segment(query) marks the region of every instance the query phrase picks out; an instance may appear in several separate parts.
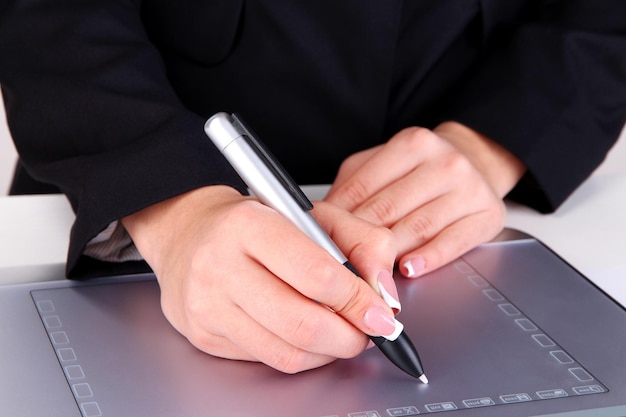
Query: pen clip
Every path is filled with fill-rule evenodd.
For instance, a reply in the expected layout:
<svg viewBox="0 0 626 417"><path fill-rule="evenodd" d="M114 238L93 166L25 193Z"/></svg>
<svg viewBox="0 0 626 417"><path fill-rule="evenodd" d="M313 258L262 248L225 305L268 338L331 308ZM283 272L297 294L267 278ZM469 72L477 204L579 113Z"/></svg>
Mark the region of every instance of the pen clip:
<svg viewBox="0 0 626 417"><path fill-rule="evenodd" d="M274 157L262 142L246 124L237 113L231 115L233 125L243 136L246 141L268 168L275 176L283 186L296 201L302 209L308 211L313 209L313 205L297 184Z"/></svg>

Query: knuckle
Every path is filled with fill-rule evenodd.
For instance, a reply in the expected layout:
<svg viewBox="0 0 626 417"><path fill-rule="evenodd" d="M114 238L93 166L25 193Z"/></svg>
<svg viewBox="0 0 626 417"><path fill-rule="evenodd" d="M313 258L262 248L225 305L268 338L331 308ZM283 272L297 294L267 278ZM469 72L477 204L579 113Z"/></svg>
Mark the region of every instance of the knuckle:
<svg viewBox="0 0 626 417"><path fill-rule="evenodd" d="M289 327L290 331L292 329L295 340L294 344L304 350L310 350L313 346L317 345L319 340L322 340L325 332L326 324L323 318L317 314L308 314L307 316L299 318L293 325Z"/></svg>
<svg viewBox="0 0 626 417"><path fill-rule="evenodd" d="M260 203L255 200L250 199L244 200L235 205L229 210L224 214L224 217L220 223L227 225L235 221L242 221L248 224L254 224L260 215L259 211Z"/></svg>
<svg viewBox="0 0 626 417"><path fill-rule="evenodd" d="M345 200L351 205L357 205L363 201L368 197L369 193L368 186L364 182L357 179L353 179L346 183L342 191Z"/></svg>
<svg viewBox="0 0 626 417"><path fill-rule="evenodd" d="M374 226L368 232L366 238L361 241L350 253L350 257L361 259L362 256L369 257L373 254L377 256L381 254L388 254L390 250L394 250L394 256L397 248L394 233L386 227L378 226Z"/></svg>
<svg viewBox="0 0 626 417"><path fill-rule="evenodd" d="M308 262L306 266L303 266L303 275L314 279L316 287L323 291L325 290L330 296L337 282L337 270L341 265L335 263L323 262Z"/></svg>
<svg viewBox="0 0 626 417"><path fill-rule="evenodd" d="M373 200L366 208L367 212L369 212L371 219L375 224L382 225L386 225L395 219L397 215L397 208L394 202L387 198L380 197Z"/></svg>
<svg viewBox="0 0 626 417"><path fill-rule="evenodd" d="M406 226L410 232L412 236L418 240L423 241L428 240L434 235L435 227L434 221L430 217L418 214L409 217L406 222Z"/></svg>
<svg viewBox="0 0 626 417"><path fill-rule="evenodd" d="M394 139L406 152L411 153L416 152L426 147L432 146L432 145L436 138L433 132L426 128L414 126L406 128L403 135L397 135Z"/></svg>
<svg viewBox="0 0 626 417"><path fill-rule="evenodd" d="M186 317L192 322L199 318L203 317L204 313L206 310L205 303L201 302L195 297L188 297L185 301L185 309Z"/></svg>
<svg viewBox="0 0 626 417"><path fill-rule="evenodd" d="M350 318L351 317L359 318L363 316L369 304L370 298L363 290L363 285L366 285L365 282L355 277L354 279L350 280L344 292L344 296L335 303L331 308L338 314L344 317Z"/></svg>
<svg viewBox="0 0 626 417"><path fill-rule="evenodd" d="M187 337L194 340L202 340L204 336L208 335L211 328L211 321L207 321L207 317L209 317L209 313L207 305L212 305L206 299L198 297L186 297L184 308L184 315L187 326Z"/></svg>
<svg viewBox="0 0 626 417"><path fill-rule="evenodd" d="M367 240L369 242L373 242L382 246L385 247L393 244L395 239L394 234L389 228L381 226L377 226L372 228L368 233Z"/></svg>
<svg viewBox="0 0 626 417"><path fill-rule="evenodd" d="M186 331L184 335L191 344L198 349L206 353L214 355L218 355L218 349L216 341L217 336L206 332L205 330L198 326L190 326L190 328Z"/></svg>
<svg viewBox="0 0 626 417"><path fill-rule="evenodd" d="M466 156L459 152L454 151L446 154L442 161L445 170L452 175L462 177L474 172L474 167Z"/></svg>
<svg viewBox="0 0 626 417"><path fill-rule="evenodd" d="M278 370L284 373L293 374L303 371L307 369L306 353L292 346L286 346L282 348L276 349L269 361L269 365Z"/></svg>

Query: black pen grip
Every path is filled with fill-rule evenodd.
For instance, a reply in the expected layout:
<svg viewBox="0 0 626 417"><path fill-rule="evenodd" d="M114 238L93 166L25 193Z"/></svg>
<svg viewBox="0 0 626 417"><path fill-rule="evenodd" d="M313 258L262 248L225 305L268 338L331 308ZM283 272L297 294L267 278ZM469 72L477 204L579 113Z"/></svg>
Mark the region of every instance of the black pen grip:
<svg viewBox="0 0 626 417"><path fill-rule="evenodd" d="M383 353L386 357L400 369L412 376L419 379L424 373L420 358L415 347L406 333L402 331L398 338L393 341L388 340L381 336L369 336L374 343ZM343 265L356 275L357 277L362 278L354 266L347 260Z"/></svg>
<svg viewBox="0 0 626 417"><path fill-rule="evenodd" d="M407 334L403 331L396 340L391 341L379 336L370 336L370 338L389 360L406 373L416 378L420 378L424 373L420 358L416 349Z"/></svg>

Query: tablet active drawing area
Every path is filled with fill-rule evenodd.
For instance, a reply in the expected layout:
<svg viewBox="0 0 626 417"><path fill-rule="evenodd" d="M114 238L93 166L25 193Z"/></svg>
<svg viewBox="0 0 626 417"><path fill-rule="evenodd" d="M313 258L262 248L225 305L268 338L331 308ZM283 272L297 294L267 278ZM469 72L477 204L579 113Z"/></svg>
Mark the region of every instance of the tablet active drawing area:
<svg viewBox="0 0 626 417"><path fill-rule="evenodd" d="M261 364L216 359L195 349L167 323L160 310L158 285L154 279L33 291L32 296L69 386L84 416L149 415L153 416L204 415L239 415L373 417L391 417L445 412L457 417L476 409L493 410L491 415L515 415L504 410L520 410L523 404L548 403L566 398L606 396L611 390L552 334L545 330L526 307L515 303L497 281L482 275L468 262L462 259L421 280L397 279L404 310L400 317L420 354L431 384L420 384L390 364L375 348L353 359L339 360L328 366L295 375L285 375Z"/></svg>

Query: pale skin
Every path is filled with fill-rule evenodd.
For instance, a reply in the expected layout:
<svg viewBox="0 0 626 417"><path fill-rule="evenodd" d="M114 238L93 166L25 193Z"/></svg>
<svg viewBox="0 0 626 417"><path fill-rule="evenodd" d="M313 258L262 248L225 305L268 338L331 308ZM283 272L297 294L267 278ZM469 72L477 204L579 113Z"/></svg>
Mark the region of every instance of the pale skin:
<svg viewBox="0 0 626 417"><path fill-rule="evenodd" d="M219 357L262 362L284 372L293 373L322 366L338 358L353 358L369 346L366 334L375 336L392 334L394 311L381 299L379 285L397 299L397 291L390 273L397 262L402 275L416 277L436 269L496 235L503 227L506 212L502 199L523 175L525 167L517 158L491 140L458 123L446 122L434 129L408 128L398 133L385 144L354 154L343 163L325 201L315 203L314 216L361 273L364 280L359 279L276 212L226 186L211 186L189 192L149 207L121 220L137 247L156 274L162 293L161 302L164 313L173 326L201 350Z"/></svg>

